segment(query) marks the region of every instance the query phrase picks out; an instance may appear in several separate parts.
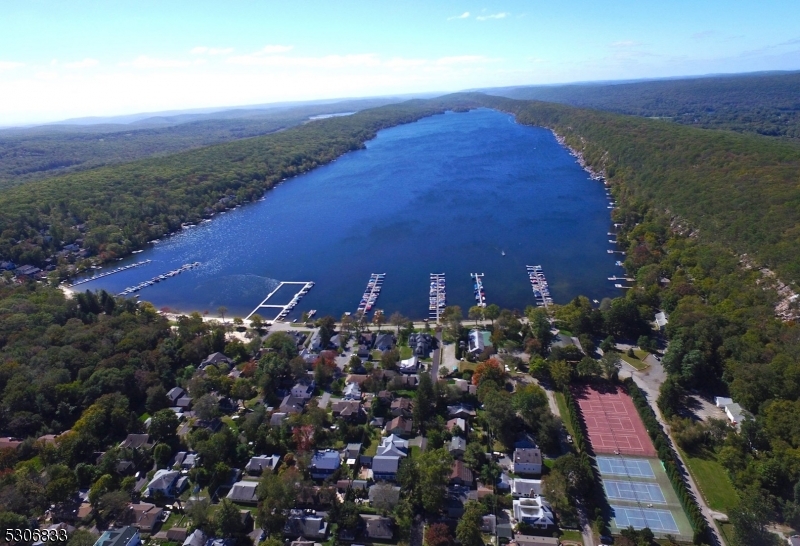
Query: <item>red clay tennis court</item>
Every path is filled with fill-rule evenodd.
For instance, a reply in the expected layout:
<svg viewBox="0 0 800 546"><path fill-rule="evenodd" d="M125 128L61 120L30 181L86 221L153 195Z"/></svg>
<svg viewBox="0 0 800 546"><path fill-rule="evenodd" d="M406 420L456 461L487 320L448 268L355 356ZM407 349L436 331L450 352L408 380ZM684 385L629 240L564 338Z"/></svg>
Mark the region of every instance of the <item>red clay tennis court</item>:
<svg viewBox="0 0 800 546"><path fill-rule="evenodd" d="M646 457L655 457L657 453L631 399L620 386L603 385L599 390L596 386L577 385L572 387L572 393L579 406L585 422L589 440L595 453L630 455Z"/></svg>

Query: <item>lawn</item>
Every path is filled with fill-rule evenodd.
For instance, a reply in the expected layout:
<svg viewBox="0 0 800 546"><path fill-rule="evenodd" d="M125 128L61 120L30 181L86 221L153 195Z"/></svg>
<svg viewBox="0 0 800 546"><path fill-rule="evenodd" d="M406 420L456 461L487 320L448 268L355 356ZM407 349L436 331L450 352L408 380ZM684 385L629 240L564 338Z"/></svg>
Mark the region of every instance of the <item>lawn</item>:
<svg viewBox="0 0 800 546"><path fill-rule="evenodd" d="M717 526L721 532L723 541L727 544L732 544L733 532L733 524L729 522L724 523L716 522Z"/></svg>
<svg viewBox="0 0 800 546"><path fill-rule="evenodd" d="M401 346L399 349L400 358L403 359L407 359L414 355L413 354L411 347L407 346Z"/></svg>
<svg viewBox="0 0 800 546"><path fill-rule="evenodd" d="M561 541L568 541L583 544L583 541L581 532L576 530L562 530L562 534L560 538Z"/></svg>
<svg viewBox="0 0 800 546"><path fill-rule="evenodd" d="M648 364L644 363L642 359L646 357L648 353L639 350L635 350L636 357L629 357L625 352L620 353L620 358L638 370L641 371L647 368ZM639 353L643 353L640 358Z"/></svg>
<svg viewBox="0 0 800 546"><path fill-rule="evenodd" d="M562 393L556 391L555 396L561 419L569 434L574 437L575 435L572 425L571 421L569 418L569 412L566 403L566 401Z"/></svg>
<svg viewBox="0 0 800 546"><path fill-rule="evenodd" d="M709 507L714 510L726 513L738 503L738 495L722 465L716 459L714 453L707 451L700 455L689 455L681 450L681 454L686 462L692 475L701 491Z"/></svg>

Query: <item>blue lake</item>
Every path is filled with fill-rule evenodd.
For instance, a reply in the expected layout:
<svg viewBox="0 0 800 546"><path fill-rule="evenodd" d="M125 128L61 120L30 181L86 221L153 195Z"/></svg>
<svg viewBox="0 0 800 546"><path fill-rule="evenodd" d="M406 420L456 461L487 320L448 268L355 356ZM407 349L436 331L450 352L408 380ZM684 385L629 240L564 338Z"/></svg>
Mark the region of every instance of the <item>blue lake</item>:
<svg viewBox="0 0 800 546"><path fill-rule="evenodd" d="M419 319L428 316L429 273L446 273L448 305L460 305L465 312L474 303L471 273L483 273L487 303L520 310L534 303L525 265L543 265L555 303L565 303L580 294L596 299L620 295L607 278L622 270L614 265L620 255L608 254L610 217L603 183L591 179L547 129L519 125L508 115L484 108L466 113L446 113L382 131L361 150L346 155L332 163L287 181L267 193L264 200L235 209L159 242L120 264L149 259L152 263L80 285L80 289L105 289L114 293L192 261L202 265L137 293L158 308L216 313L217 307L226 306L229 316L247 316L280 281L315 281L315 285L290 315L291 319L310 309L339 318L344 311L355 311L371 273L386 273L385 285L375 307ZM295 291L284 287L270 303L287 303ZM266 318L274 317L266 310L258 312Z"/></svg>

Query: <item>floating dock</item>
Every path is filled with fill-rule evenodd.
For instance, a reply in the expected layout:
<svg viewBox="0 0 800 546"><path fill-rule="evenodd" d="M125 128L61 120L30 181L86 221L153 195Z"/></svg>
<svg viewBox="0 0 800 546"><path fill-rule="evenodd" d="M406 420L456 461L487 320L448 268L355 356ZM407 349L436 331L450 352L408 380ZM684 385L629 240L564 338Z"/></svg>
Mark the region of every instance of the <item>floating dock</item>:
<svg viewBox="0 0 800 546"><path fill-rule="evenodd" d="M279 309L278 313L272 320L272 322L283 320L289 313L299 302L302 297L313 287L315 283L311 281L281 281L273 291L269 293L259 305L244 318L246 320L263 308L268 309ZM302 287L293 297L289 303L285 304L267 304L268 300L285 285L302 285Z"/></svg>
<svg viewBox="0 0 800 546"><path fill-rule="evenodd" d="M65 285L69 288L93 281L101 278L109 276L113 274L138 267L151 263L150 259L123 266L101 273L85 279L79 280L71 284Z"/></svg>
<svg viewBox="0 0 800 546"><path fill-rule="evenodd" d="M536 302L537 306L546 308L553 303L550 293L548 283L540 265L527 265L526 268Z"/></svg>
<svg viewBox="0 0 800 546"><path fill-rule="evenodd" d="M142 289L157 284L181 273L197 267L201 265L200 262L194 262L189 264L185 264L179 268L154 277L150 280L144 281L134 286L127 288L118 294L118 296L125 296L137 292Z"/></svg>
<svg viewBox="0 0 800 546"><path fill-rule="evenodd" d="M429 303L429 319L434 320L438 322L441 312L446 306L446 282L444 273L431 273L430 276Z"/></svg>
<svg viewBox="0 0 800 546"><path fill-rule="evenodd" d="M370 277L365 291L361 299L357 308L357 312L364 314L368 313L373 308L382 289L382 285L386 275L386 273L373 273Z"/></svg>
<svg viewBox="0 0 800 546"><path fill-rule="evenodd" d="M470 275L474 281L474 294L477 305L481 307L486 307L486 302L485 293L482 281L482 278L485 276L484 273L471 273Z"/></svg>

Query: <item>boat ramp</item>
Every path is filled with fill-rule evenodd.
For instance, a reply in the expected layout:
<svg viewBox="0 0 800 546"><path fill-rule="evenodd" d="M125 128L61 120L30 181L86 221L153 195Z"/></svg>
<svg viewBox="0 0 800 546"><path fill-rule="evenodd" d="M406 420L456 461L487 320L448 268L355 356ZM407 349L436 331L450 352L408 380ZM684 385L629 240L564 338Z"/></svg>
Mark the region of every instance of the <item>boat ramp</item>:
<svg viewBox="0 0 800 546"><path fill-rule="evenodd" d="M486 307L486 301L484 287L483 288L482 278L485 276L484 273L471 273L470 275L474 281L474 294L478 307Z"/></svg>
<svg viewBox="0 0 800 546"><path fill-rule="evenodd" d="M526 268L534 295L537 306L543 307L547 308L553 301L550 294L548 283L543 272L542 266L538 265L527 265Z"/></svg>
<svg viewBox="0 0 800 546"><path fill-rule="evenodd" d="M441 312L446 306L446 288L445 273L430 273L430 279L429 302L429 318L438 322Z"/></svg>
<svg viewBox="0 0 800 546"><path fill-rule="evenodd" d="M201 265L200 262L192 262L194 263L185 264L179 268L154 277L150 280L144 281L134 286L127 288L118 294L120 296L125 296L137 292L142 289L157 284L181 273L197 267Z"/></svg>
<svg viewBox="0 0 800 546"><path fill-rule="evenodd" d="M386 275L386 273L373 273L370 277L365 291L361 299L357 308L357 313L365 314L373 308L382 289L382 285Z"/></svg>
<svg viewBox="0 0 800 546"><path fill-rule="evenodd" d="M245 317L246 320L263 308L266 309L279 309L278 314L272 319L272 322L283 320L296 306L304 295L313 287L315 283L311 281L281 281L273 291L269 293L259 305ZM297 285L302 287L287 304L271 304L267 303L273 295L279 291L285 285Z"/></svg>
<svg viewBox="0 0 800 546"><path fill-rule="evenodd" d="M79 280L71 284L65 285L70 288L102 278L107 276L151 263L150 259L138 262L119 267L105 272L93 275L92 277Z"/></svg>

